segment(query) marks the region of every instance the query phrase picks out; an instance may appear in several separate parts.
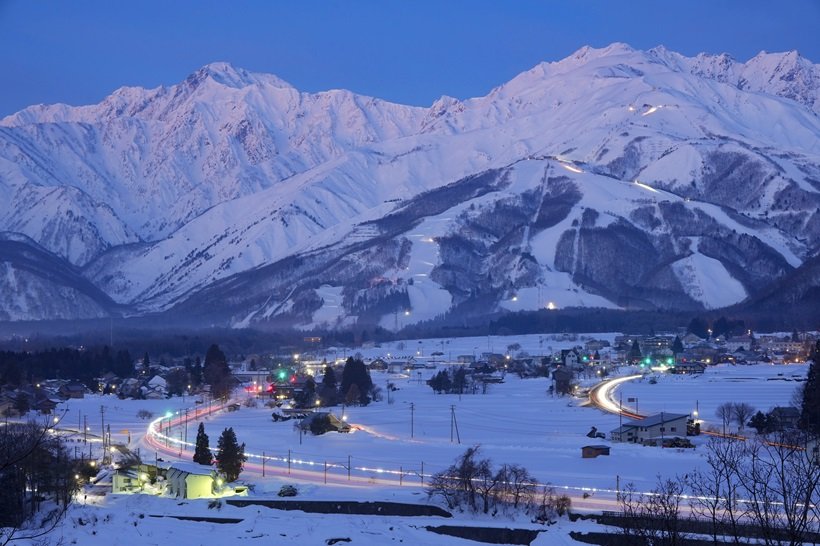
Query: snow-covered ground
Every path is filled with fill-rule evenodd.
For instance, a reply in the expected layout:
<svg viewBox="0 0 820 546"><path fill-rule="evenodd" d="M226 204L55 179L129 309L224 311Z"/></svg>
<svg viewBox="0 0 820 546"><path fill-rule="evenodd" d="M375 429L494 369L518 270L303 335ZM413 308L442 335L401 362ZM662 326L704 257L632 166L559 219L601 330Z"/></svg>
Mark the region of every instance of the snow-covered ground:
<svg viewBox="0 0 820 546"><path fill-rule="evenodd" d="M384 388L390 379L399 389L367 407L332 408L358 428L353 433L300 437L290 422L272 422L269 409L260 404L233 412L218 412L203 418L213 446L222 430L231 425L251 456L241 479L255 488L251 496L273 497L283 483L296 484L303 499L425 502L420 473L428 476L446 467L468 446L480 444L483 454L496 464L517 463L526 467L541 483L552 483L572 496L576 510L612 509L616 484L634 483L639 490L651 490L657 476L684 473L701 464L700 450L665 449L619 444L585 436L592 426L607 433L619 425L619 417L582 405L583 399L548 396L549 379L521 379L508 373L501 384L491 384L486 394L437 395L424 383L436 370L426 369L406 374L371 373L375 383ZM359 516L328 516L254 508L208 508L208 502L109 494L104 497L91 496L74 506L55 534L69 543L165 543L173 540L176 544L229 543L241 539L280 543L320 543L332 537L351 537L354 544L383 544L402 541L414 544L457 544L463 540L430 534L423 526L447 523L488 526L533 527L529 522L460 514L453 520ZM714 409L722 402L745 402L765 411L776 405L788 405L807 368L803 365L776 366L766 365L741 366L719 365L700 376L657 375L657 383L646 379L627 382L614 395L637 399L641 413L664 411L692 413L697 407L706 427L719 424ZM87 416L91 434L99 434L102 407L115 443L128 444L150 463L156 456L171 461L180 455L178 440L186 435L184 426L172 427L169 444L150 442L143 435L150 421L137 417L138 410L147 410L157 416L194 407L194 398L145 401L120 400L112 396L90 396L61 405L67 412L61 425L74 429ZM413 341L360 351L368 357L439 351L456 355L487 351L502 352L515 343L533 354L582 341L543 336L493 337ZM534 544L572 544L566 533L583 525L565 522L542 533ZM191 515L241 518L240 524L220 524L160 519L151 515ZM582 460L580 447L592 443L611 444L611 456ZM198 422L190 418L187 439L192 444ZM267 456L264 478L259 456ZM191 452L182 450L182 459L190 460ZM242 391L237 400L244 401L248 395ZM78 437L78 450L86 445ZM696 446L706 440L695 438Z"/></svg>

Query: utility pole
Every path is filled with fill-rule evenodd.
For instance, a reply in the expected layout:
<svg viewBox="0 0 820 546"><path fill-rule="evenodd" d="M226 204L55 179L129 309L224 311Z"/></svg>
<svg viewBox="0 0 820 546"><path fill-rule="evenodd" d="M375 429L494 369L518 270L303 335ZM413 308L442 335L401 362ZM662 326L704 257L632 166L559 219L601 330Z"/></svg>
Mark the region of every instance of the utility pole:
<svg viewBox="0 0 820 546"><path fill-rule="evenodd" d="M265 477L265 468L266 458L264 450L262 453L262 476Z"/></svg>
<svg viewBox="0 0 820 546"><path fill-rule="evenodd" d="M460 444L460 435L458 429L456 417L455 412L455 405L451 405L451 444L453 440L453 432L455 431L456 438L458 443Z"/></svg>
<svg viewBox="0 0 820 546"><path fill-rule="evenodd" d="M105 408L102 404L100 407L101 421L101 434L103 453L103 464L106 464L107 452L105 440L105 425L104 418Z"/></svg>
<svg viewBox="0 0 820 546"><path fill-rule="evenodd" d="M414 403L410 403L411 417L411 438L414 438Z"/></svg>

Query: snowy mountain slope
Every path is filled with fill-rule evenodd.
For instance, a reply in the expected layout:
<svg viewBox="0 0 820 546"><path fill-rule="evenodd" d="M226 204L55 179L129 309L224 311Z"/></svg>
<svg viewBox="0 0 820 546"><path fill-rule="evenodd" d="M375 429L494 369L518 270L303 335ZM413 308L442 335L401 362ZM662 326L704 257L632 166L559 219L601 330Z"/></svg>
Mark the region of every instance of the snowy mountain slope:
<svg viewBox="0 0 820 546"><path fill-rule="evenodd" d="M360 225L357 238L347 237L318 251L292 255L272 265L226 278L187 298L171 312L195 316L222 317L243 325L261 322L333 326L335 321L354 315L359 322L391 328L452 313L471 314L499 307L512 310L573 306L698 309L738 301L773 276L782 276L793 268L775 248L784 246L784 239L773 236L767 242L734 229L738 226L719 208L590 173L564 174L563 163L553 160L524 160L502 169L494 169L421 194L379 220ZM719 282L732 282L732 292L718 289ZM749 247L757 257L754 264L746 262ZM320 294L339 288L327 301ZM331 317L326 325L315 317ZM715 278L713 272L722 271L724 276Z"/></svg>
<svg viewBox="0 0 820 546"><path fill-rule="evenodd" d="M11 204L0 212L0 228L24 233L83 269L83 274L133 313L164 311L176 314L209 313L209 320L246 325L262 321L288 321L308 325L366 322L391 327L452 314L573 306L692 309L721 307L754 295L817 253L820 240L820 120L817 114L817 66L794 54L762 54L745 64L720 56L684 57L659 47L646 53L617 43L602 49L583 48L563 61L543 63L481 97L463 101L444 97L427 109L401 106L340 91L304 94L274 76L254 74L218 62L204 67L177 86L148 90L124 87L98 105L75 108L62 105L32 107L0 121L0 193Z"/></svg>
<svg viewBox="0 0 820 546"><path fill-rule="evenodd" d="M0 292L3 302L0 308L0 320L40 320L44 318L61 319L94 318L107 316L118 308L108 297L82 276L68 263L23 236L9 233L0 233Z"/></svg>
<svg viewBox="0 0 820 546"><path fill-rule="evenodd" d="M345 151L414 131L423 110L389 103L343 91L330 91L313 95L301 93L273 76L251 74L219 62L204 67L176 86L154 89L122 88L99 105L75 108L60 105L31 107L0 122L4 140L12 142L13 148L1 156L20 166L19 172L2 177L3 185L14 187L24 183L74 186L84 192L102 198L138 237L149 242L165 237L212 206L274 186L278 182L338 156Z"/></svg>

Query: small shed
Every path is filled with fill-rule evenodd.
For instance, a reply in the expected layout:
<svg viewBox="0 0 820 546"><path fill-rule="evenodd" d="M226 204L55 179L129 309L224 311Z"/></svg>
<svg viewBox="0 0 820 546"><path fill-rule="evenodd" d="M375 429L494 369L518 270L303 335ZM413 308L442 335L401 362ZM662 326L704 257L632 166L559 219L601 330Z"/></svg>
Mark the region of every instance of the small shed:
<svg viewBox="0 0 820 546"><path fill-rule="evenodd" d="M581 447L582 454L582 458L595 458L602 455L609 456L610 454L610 447L605 445L589 445Z"/></svg>

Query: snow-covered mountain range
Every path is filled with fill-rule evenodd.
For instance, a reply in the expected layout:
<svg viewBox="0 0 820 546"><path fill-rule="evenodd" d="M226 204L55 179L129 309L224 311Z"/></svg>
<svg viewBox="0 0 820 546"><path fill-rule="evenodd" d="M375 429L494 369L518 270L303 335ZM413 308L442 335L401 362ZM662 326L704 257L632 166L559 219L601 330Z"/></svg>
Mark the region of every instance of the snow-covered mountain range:
<svg viewBox="0 0 820 546"><path fill-rule="evenodd" d="M771 292L777 282L814 263L820 241L820 67L794 53L762 53L743 64L726 55L686 57L660 47L645 52L614 43L603 49L584 48L562 61L541 64L481 97L462 101L444 96L428 108L403 106L341 90L305 94L272 75L250 73L225 63L208 64L177 85L153 89L123 88L93 106L36 105L0 120L0 289L0 319L29 320L162 312L191 320L240 326L264 323L335 327L356 322L395 328L436 317L569 306L697 310L727 306Z"/></svg>

